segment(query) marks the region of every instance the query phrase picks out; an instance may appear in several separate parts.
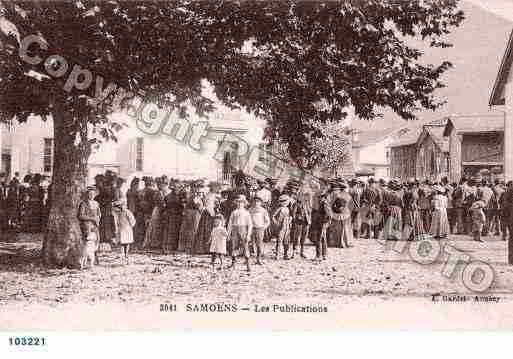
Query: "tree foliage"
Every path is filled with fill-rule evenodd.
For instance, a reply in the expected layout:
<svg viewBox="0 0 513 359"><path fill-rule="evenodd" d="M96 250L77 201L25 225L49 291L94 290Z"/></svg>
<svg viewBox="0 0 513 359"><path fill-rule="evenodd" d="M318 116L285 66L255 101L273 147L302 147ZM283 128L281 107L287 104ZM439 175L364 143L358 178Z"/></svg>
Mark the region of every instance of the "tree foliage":
<svg viewBox="0 0 513 359"><path fill-rule="evenodd" d="M434 47L447 47L443 37L463 20L463 14L457 9L457 0L248 1L93 1L79 0L57 1L36 1L16 0L2 2L1 15L16 25L21 37L39 33L49 45L47 53L60 55L104 77L104 84L111 82L183 114L185 106L192 104L200 114L213 109L213 101L202 96L202 80L206 79L213 85L216 95L227 106L241 106L268 120L271 138L285 141L293 159L314 158L312 143L323 134L313 123L343 120L348 106L353 106L357 117L371 119L377 116L377 107L388 107L405 119L412 119L419 108L436 109L440 104L434 97L434 91L443 86L439 79L450 63L427 65L421 63L422 52L409 44L408 38L421 38ZM0 39L0 111L4 117L25 121L30 113L48 116L58 103L71 113L70 126L79 131L84 118L105 137L114 138L118 125L107 117L112 110L108 101L94 106L79 92L66 93L61 90L66 77L59 78L26 76L29 71L46 74L43 65L31 66L17 56L18 43L14 36L4 35ZM320 110L314 105L320 101L327 103L327 108Z"/></svg>
<svg viewBox="0 0 513 359"><path fill-rule="evenodd" d="M319 167L331 174L337 174L340 169L346 166L351 165L352 161L352 157L351 134L348 128L335 121L328 121L325 123L314 123L313 125L315 129L321 132L321 137L315 137L312 141L312 151L316 156L315 160Z"/></svg>

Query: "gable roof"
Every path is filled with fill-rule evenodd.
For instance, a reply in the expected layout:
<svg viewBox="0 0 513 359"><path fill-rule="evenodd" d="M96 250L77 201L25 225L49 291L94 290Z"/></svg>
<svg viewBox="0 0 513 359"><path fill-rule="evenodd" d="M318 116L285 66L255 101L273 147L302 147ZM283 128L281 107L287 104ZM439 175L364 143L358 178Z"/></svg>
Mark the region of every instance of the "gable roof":
<svg viewBox="0 0 513 359"><path fill-rule="evenodd" d="M449 136L453 127L458 134L467 133L490 132L500 132L504 130L504 116L495 116L490 115L486 116L458 116L450 117L445 127L443 132L443 136Z"/></svg>
<svg viewBox="0 0 513 359"><path fill-rule="evenodd" d="M439 147L442 152L449 152L449 138L444 136L444 130L445 126L440 125L432 126L426 125L423 129L421 135L419 136L418 143L420 143L426 136L430 136L435 144Z"/></svg>
<svg viewBox="0 0 513 359"><path fill-rule="evenodd" d="M401 136L390 144L389 147L398 147L416 144L419 137L422 132L422 127L415 127L402 136Z"/></svg>
<svg viewBox="0 0 513 359"><path fill-rule="evenodd" d="M377 130L372 130L362 131L356 130L356 132L358 139L352 143L352 147L355 148L363 147L375 144L385 139L389 136L394 134L395 132L400 130L402 128L387 128L389 129Z"/></svg>
<svg viewBox="0 0 513 359"><path fill-rule="evenodd" d="M447 121L446 117L441 119L438 119L424 122L419 124L413 127L409 127L407 132L400 136L388 146L391 147L398 147L412 145L416 144L418 142L421 135L424 131L425 127L435 128L439 127L443 128Z"/></svg>
<svg viewBox="0 0 513 359"><path fill-rule="evenodd" d="M506 49L502 59L496 79L493 87L489 101L489 106L500 105L504 105L505 101L503 96L504 90L505 85L511 69L513 61L513 29L510 34Z"/></svg>

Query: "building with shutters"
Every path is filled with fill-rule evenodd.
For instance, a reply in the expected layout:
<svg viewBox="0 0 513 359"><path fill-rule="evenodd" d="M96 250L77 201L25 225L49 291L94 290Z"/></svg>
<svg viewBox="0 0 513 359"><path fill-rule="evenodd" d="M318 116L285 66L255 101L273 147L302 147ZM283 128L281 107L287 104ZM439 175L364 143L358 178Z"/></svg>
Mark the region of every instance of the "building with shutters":
<svg viewBox="0 0 513 359"><path fill-rule="evenodd" d="M186 179L202 178L221 181L230 182L232 173L244 165L245 155L253 148L259 149L259 160L266 161L268 147L263 141L263 137L265 122L255 118L243 111L229 110L224 109L214 113L207 119L191 115L187 122L170 114L172 134L148 134L140 130L133 119L124 114L115 114L115 120L128 125L117 133L118 141L103 143L89 158L89 183L93 183L96 174L111 170L126 178L145 175L154 176L166 175L173 178ZM38 117L31 117L27 123L0 124L0 146L2 153L0 169L11 178L17 171L22 176L33 173L51 175L53 160L53 128L51 119L45 122ZM207 135L201 138L201 152L190 147L190 127L201 121L208 121ZM179 131L184 131L185 137L177 139Z"/></svg>

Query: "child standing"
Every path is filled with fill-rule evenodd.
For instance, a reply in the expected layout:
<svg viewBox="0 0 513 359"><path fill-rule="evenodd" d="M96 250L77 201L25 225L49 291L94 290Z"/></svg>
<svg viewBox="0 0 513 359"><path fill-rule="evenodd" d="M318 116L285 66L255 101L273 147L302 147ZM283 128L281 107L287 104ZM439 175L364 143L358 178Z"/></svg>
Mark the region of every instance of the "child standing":
<svg viewBox="0 0 513 359"><path fill-rule="evenodd" d="M237 256L243 256L245 259L247 270L250 273L249 256L249 242L251 238L252 228L252 222L250 212L245 208L248 204L246 196L241 194L235 200L237 207L231 214L228 223L229 253L232 258L232 262L229 268L233 268L235 265Z"/></svg>
<svg viewBox="0 0 513 359"><path fill-rule="evenodd" d="M327 234L330 223L329 206L328 199L326 194L321 194L319 201L319 218L320 232L320 236L316 246L316 260L326 260L327 254Z"/></svg>
<svg viewBox="0 0 513 359"><path fill-rule="evenodd" d="M277 239L276 244L276 259L279 259L279 254L280 246L283 246L283 256L285 260L289 259L288 255L288 251L290 239L290 228L291 220L289 208L288 206L290 201L289 197L286 195L281 195L278 200L279 206L274 213L272 219L274 230L274 234Z"/></svg>
<svg viewBox="0 0 513 359"><path fill-rule="evenodd" d="M117 242L122 245L123 253L123 259L126 264L128 264L128 255L130 244L134 242L133 233L133 228L136 222L134 216L131 211L127 207L127 202L123 199L117 201L113 203L113 213L115 214L116 222L116 230Z"/></svg>
<svg viewBox="0 0 513 359"><path fill-rule="evenodd" d="M99 226L101 215L100 207L98 202L93 199L96 195L96 187L92 186L88 186L85 199L80 203L78 211L78 217L83 238L86 241L94 237L89 235L93 232L96 239L96 250L98 249L99 243ZM98 257L95 250L95 264L99 264Z"/></svg>
<svg viewBox="0 0 513 359"><path fill-rule="evenodd" d="M475 241L482 242L481 235L486 219L483 209L485 205L483 201L475 201L470 208L471 211L472 225L473 238Z"/></svg>
<svg viewBox="0 0 513 359"><path fill-rule="evenodd" d="M263 200L258 196L254 198L254 204L250 211L252 222L253 227L252 234L252 247L255 248L257 257L256 262L257 265L261 265L263 264L261 260L263 252L263 247L264 235L266 230L270 224L270 220L269 215L267 211L263 206Z"/></svg>
<svg viewBox="0 0 513 359"><path fill-rule="evenodd" d="M212 255L212 269L215 269L215 261L218 256L220 263L220 269L222 269L223 261L223 256L227 254L227 250L226 247L227 243L228 233L224 225L224 218L220 213L214 217L214 226L211 233L210 244L210 251Z"/></svg>

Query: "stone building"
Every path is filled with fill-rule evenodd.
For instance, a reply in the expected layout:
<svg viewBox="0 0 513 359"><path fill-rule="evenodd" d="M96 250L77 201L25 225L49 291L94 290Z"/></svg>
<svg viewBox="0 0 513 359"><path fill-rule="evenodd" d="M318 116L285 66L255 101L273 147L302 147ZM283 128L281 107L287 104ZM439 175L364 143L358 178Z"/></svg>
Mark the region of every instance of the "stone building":
<svg viewBox="0 0 513 359"><path fill-rule="evenodd" d="M102 144L98 150L94 151L89 160L89 175L88 182L92 184L94 176L110 169L125 178L144 175L159 176L164 174L170 177L183 179L202 178L209 180L230 181L233 172L244 165L245 157L253 147L259 149L259 160L266 160L266 144L262 141L265 122L255 118L242 111L221 109L206 119L191 115L187 122L170 115L166 132L162 129L158 134L148 134L138 128L134 119L124 114L115 114L115 120L128 125L117 134L118 142L107 142ZM39 117L31 117L27 123L19 124L14 122L10 125L4 124L0 125L0 147L2 155L0 163L0 171L12 177L16 171L22 174L39 173L51 175L53 162L53 126L51 118L44 123ZM191 126L205 120L208 124L206 136L202 137L200 152L190 146ZM184 136L178 135L183 132Z"/></svg>
<svg viewBox="0 0 513 359"><path fill-rule="evenodd" d="M389 145L403 132L403 128L394 128L390 129L361 131L363 130L353 130L352 135L352 144L354 168L356 177L373 177L387 179L391 178L390 167L390 150Z"/></svg>

